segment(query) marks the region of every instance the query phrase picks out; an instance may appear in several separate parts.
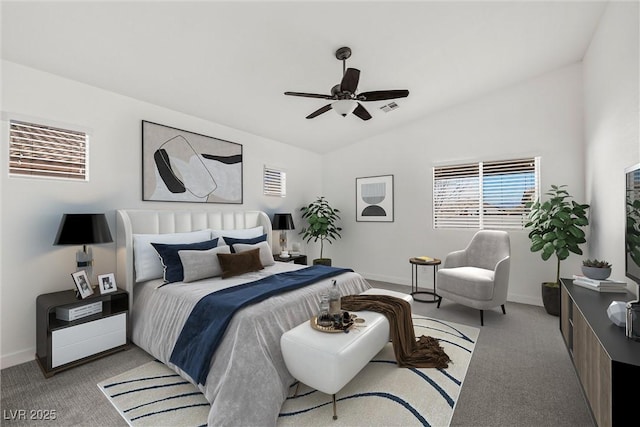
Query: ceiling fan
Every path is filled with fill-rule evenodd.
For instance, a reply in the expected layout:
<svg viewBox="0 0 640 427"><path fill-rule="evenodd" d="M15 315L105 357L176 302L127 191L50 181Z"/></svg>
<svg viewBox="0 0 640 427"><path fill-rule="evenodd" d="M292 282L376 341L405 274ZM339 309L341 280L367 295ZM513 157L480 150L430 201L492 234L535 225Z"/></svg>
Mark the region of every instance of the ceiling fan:
<svg viewBox="0 0 640 427"><path fill-rule="evenodd" d="M363 106L360 102L377 101L407 97L409 94L409 90L384 90L356 93L360 74L360 70L353 68L346 68L346 61L352 54L350 47L341 47L336 51L335 55L337 59L343 61L343 76L340 83L332 87L330 95L298 92L284 92L285 95L333 100L333 102L322 107L307 116L306 119L311 119L332 109L340 115L344 117L351 113L363 120L368 120L372 118L370 114Z"/></svg>

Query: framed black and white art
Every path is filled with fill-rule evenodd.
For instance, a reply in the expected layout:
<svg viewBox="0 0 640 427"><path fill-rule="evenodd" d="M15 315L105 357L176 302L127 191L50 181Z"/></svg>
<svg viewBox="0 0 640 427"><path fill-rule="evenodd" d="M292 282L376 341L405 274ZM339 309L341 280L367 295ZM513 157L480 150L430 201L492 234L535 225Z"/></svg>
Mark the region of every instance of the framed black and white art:
<svg viewBox="0 0 640 427"><path fill-rule="evenodd" d="M97 276L100 293L103 294L109 293L117 291L117 288L114 273L109 273Z"/></svg>
<svg viewBox="0 0 640 427"><path fill-rule="evenodd" d="M199 134L142 120L143 171L143 201L169 201L238 204L243 204L243 153L241 144Z"/></svg>
<svg viewBox="0 0 640 427"><path fill-rule="evenodd" d="M94 293L85 270L81 270L71 274L73 279L78 293L82 299L86 298Z"/></svg>
<svg viewBox="0 0 640 427"><path fill-rule="evenodd" d="M356 178L356 221L361 222L394 222L393 181L394 175L382 175L380 176L364 177Z"/></svg>

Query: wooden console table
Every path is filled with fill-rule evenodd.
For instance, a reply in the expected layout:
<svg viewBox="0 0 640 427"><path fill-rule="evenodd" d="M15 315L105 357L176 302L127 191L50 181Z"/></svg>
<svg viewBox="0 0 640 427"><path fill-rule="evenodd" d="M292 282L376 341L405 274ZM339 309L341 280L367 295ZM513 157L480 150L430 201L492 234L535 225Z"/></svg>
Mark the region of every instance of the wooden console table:
<svg viewBox="0 0 640 427"><path fill-rule="evenodd" d="M612 324L606 312L611 301L629 301L637 299L630 293L602 293L572 285L573 281L569 279L561 279L560 329L572 360L594 419L599 427L622 426L637 422L637 386L640 382L640 343L626 338L625 329Z"/></svg>

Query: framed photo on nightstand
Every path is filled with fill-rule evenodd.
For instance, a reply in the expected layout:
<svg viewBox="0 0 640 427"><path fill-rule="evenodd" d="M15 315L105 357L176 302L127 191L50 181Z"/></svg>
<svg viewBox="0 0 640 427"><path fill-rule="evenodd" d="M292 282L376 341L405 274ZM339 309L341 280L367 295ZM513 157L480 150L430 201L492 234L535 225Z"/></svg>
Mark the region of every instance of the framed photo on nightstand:
<svg viewBox="0 0 640 427"><path fill-rule="evenodd" d="M85 270L81 270L76 272L72 274L73 279L80 296L83 299L93 294L93 290L91 286Z"/></svg>
<svg viewBox="0 0 640 427"><path fill-rule="evenodd" d="M101 294L105 294L117 291L117 288L114 273L108 273L110 274L98 275L98 283Z"/></svg>

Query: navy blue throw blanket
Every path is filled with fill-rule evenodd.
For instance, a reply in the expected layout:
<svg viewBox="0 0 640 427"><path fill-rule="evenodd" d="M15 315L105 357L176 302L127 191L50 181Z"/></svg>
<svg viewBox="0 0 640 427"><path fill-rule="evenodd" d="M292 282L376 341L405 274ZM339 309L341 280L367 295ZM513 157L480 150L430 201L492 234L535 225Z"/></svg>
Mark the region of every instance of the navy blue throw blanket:
<svg viewBox="0 0 640 427"><path fill-rule="evenodd" d="M320 265L316 265L302 269L276 274L248 283L228 288L206 295L196 304L182 329L169 361L174 364L186 373L199 384L204 384L209 370L211 359L221 340L227 327L236 311L247 305L256 303L274 295L306 286L323 279L354 270Z"/></svg>

